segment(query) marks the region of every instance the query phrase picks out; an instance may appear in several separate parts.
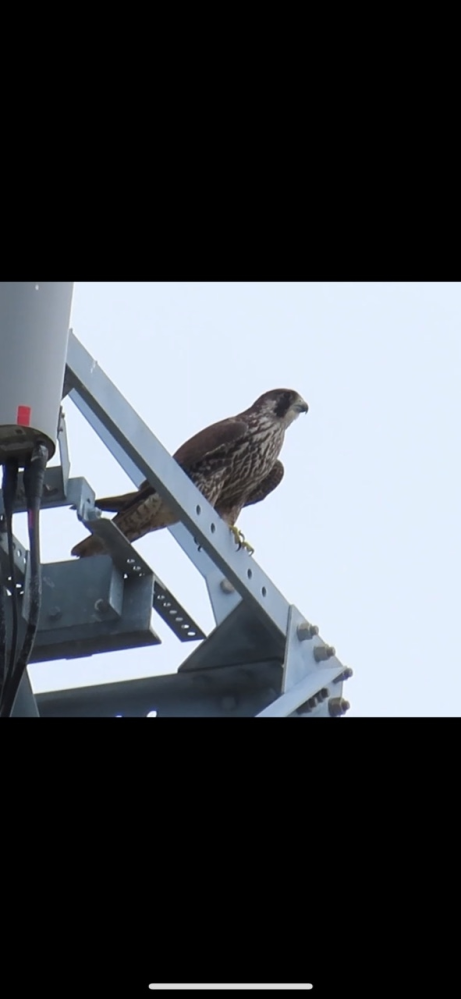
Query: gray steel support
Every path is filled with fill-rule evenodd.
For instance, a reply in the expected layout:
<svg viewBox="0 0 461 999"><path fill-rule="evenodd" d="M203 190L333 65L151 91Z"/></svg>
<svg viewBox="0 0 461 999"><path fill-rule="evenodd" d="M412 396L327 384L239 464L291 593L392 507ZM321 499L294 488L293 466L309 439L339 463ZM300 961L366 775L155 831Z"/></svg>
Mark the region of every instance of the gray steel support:
<svg viewBox="0 0 461 999"><path fill-rule="evenodd" d="M41 715L147 716L154 711L160 716L276 717L333 716L345 711L341 682L350 675L312 625L288 602L245 550L238 551L228 528L71 332L64 389L136 485L147 478L177 514L180 521L169 530L206 580L217 626L190 654L176 674L85 688L50 692L36 696ZM62 469L48 469L43 506L73 505L86 527L102 538L110 555L44 566L44 577L48 584L33 662L46 658L75 656L159 641L148 625L152 604L182 641L201 639L204 635L109 518L102 516L94 504L94 492L84 479L68 479L68 458L64 424L61 418L60 442ZM15 553L19 582L24 578L25 553L20 545ZM62 594L61 604L53 603L53 592ZM77 612L74 593L83 595ZM0 534L0 560L6 557Z"/></svg>
<svg viewBox="0 0 461 999"><path fill-rule="evenodd" d="M152 606L181 642L197 641L206 637L204 633L160 579L134 550L114 524L104 519L104 536L111 548L111 556L101 555L89 560L69 560L57 563L44 563L42 567L42 605L37 636L30 662L91 655L99 652L158 644L160 640L151 627ZM14 537L15 571L21 617L28 613L23 601L28 552ZM78 502L82 497L82 506L87 506L89 488L84 479L69 480L69 494ZM0 570L9 587L6 534L0 530ZM54 505L61 505L61 499L57 498Z"/></svg>
<svg viewBox="0 0 461 999"><path fill-rule="evenodd" d="M33 692L27 669L22 678L18 689L14 706L10 717L39 717L39 712L36 699Z"/></svg>
<svg viewBox="0 0 461 999"><path fill-rule="evenodd" d="M265 661L242 669L231 667L195 672L176 673L109 684L42 693L37 695L37 702L41 716L145 717L154 709L159 717L253 717L274 699L280 691L281 671L279 664Z"/></svg>

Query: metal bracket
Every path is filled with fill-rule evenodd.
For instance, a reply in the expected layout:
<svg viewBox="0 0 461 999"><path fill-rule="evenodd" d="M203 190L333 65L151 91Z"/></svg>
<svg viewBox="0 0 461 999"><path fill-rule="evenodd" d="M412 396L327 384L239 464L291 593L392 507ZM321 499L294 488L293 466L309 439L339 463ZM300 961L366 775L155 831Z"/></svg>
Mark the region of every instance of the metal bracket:
<svg viewBox="0 0 461 999"><path fill-rule="evenodd" d="M328 714L328 707L322 705L329 695L328 684L337 682L344 670L344 666L333 656L329 655L329 648L318 636L318 629L308 623L295 606L291 606L283 669L282 688L281 696L261 712L257 717L279 717L292 715L301 707L314 698L315 702L308 706L308 710L301 713L306 714L317 708L316 714ZM316 649L328 650L328 655L316 656ZM337 685L334 696L341 696ZM320 698L315 697L320 692L324 692Z"/></svg>
<svg viewBox="0 0 461 999"><path fill-rule="evenodd" d="M97 653L158 644L161 640L152 628L153 575L123 579L123 575L108 556L100 555L95 558L44 564L42 568L42 600L38 631L30 662L77 658Z"/></svg>
<svg viewBox="0 0 461 999"><path fill-rule="evenodd" d="M88 529L102 540L113 562L126 577L137 576L154 575L154 588L153 607L174 633L182 642L202 640L206 637L204 633L147 563L138 553L112 520L101 516L101 512L96 507L86 504L81 518Z"/></svg>

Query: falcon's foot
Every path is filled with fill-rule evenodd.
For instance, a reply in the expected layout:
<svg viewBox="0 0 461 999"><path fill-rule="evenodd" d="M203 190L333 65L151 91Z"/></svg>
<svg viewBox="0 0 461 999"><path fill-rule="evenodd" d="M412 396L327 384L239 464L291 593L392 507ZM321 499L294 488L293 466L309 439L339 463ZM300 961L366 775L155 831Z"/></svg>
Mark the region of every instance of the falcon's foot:
<svg viewBox="0 0 461 999"><path fill-rule="evenodd" d="M254 552L254 548L246 541L243 533L235 526L231 526L230 529L238 546L238 550L245 548L251 556Z"/></svg>

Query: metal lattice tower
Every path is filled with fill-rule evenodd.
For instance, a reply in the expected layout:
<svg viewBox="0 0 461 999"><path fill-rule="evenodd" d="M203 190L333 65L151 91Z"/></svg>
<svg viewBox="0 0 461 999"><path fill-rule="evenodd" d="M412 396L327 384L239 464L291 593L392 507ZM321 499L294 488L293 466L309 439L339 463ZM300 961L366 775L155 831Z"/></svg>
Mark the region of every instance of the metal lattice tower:
<svg viewBox="0 0 461 999"><path fill-rule="evenodd" d="M30 662L87 656L101 652L158 644L160 640L152 627L152 609L161 616L182 643L201 641L174 674L33 695L29 677L25 674L17 698L14 714L50 716L144 716L155 710L158 716L341 716L349 705L343 699L343 683L351 674L296 607L290 605L252 557L238 551L226 525L113 384L71 331L69 341L63 397L69 396L136 486L147 478L182 521L169 530L205 579L216 625L207 637L110 519L102 516L94 505L95 493L85 479L70 477L65 419L62 411L58 437L61 464L47 469L42 509L71 505L88 529L102 538L110 555L46 564L39 632ZM15 541L17 579L24 581L27 565L27 552ZM0 561L6 571L7 559L5 535L0 532ZM21 482L15 508L19 512L25 508Z"/></svg>

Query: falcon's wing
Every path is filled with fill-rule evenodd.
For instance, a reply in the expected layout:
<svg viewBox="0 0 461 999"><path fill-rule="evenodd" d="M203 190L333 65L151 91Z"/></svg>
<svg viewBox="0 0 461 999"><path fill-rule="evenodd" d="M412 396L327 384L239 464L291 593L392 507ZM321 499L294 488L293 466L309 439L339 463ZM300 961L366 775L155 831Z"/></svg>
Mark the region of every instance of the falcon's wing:
<svg viewBox="0 0 461 999"><path fill-rule="evenodd" d="M270 473L259 484L250 495L245 504L244 505L246 506L254 504L266 498L280 483L284 475L284 467L281 461L277 460Z"/></svg>
<svg viewBox="0 0 461 999"><path fill-rule="evenodd" d="M219 460L221 450L226 452L228 445L233 443L242 438L247 431L247 423L242 419L231 419L220 421L199 432L181 446L173 456L186 473L203 460L210 457ZM100 510L107 511L120 512L140 503L157 491L145 479L137 491L117 496L104 498L95 500L95 504ZM214 459L212 464L216 467Z"/></svg>
<svg viewBox="0 0 461 999"><path fill-rule="evenodd" d="M189 470L202 460L213 456L218 457L221 451L227 452L228 446L242 439L248 431L248 426L245 420L241 417L222 420L199 432L181 446L173 456L185 472Z"/></svg>

